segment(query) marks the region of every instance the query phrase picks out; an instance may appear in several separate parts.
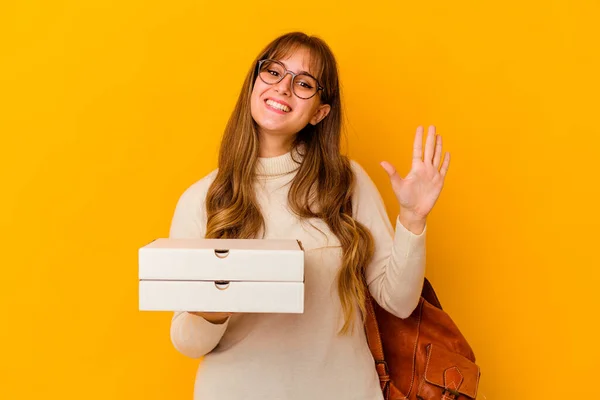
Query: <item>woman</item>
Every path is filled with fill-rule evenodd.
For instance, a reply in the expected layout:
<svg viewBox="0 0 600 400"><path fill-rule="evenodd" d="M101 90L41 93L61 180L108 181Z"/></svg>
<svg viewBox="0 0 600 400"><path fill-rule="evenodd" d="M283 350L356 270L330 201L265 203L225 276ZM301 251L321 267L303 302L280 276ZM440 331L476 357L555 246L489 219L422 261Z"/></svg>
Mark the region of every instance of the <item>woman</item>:
<svg viewBox="0 0 600 400"><path fill-rule="evenodd" d="M422 147L423 128L419 127L415 136L412 170L403 180L391 164L383 162L400 205L394 233L381 197L374 184L362 167L340 153L342 111L336 62L330 49L321 39L296 32L278 37L266 47L252 64L222 139L218 168L189 187L178 200L169 237L192 238L299 238L305 249L305 312L301 314L246 314L175 312L171 326L171 339L175 348L188 357L205 357L197 371L194 399L312 399L382 399L378 378L362 326L365 286L382 307L400 318L409 316L418 303L424 278L426 218L439 196L449 164L448 153L440 170L442 143L433 126L429 128L424 154Z"/></svg>

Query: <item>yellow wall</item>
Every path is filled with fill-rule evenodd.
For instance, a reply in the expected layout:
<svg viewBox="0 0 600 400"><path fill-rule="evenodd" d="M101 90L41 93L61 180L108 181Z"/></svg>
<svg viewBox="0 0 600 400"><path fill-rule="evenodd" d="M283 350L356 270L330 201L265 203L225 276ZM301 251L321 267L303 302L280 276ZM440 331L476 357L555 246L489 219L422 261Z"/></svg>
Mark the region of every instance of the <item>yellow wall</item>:
<svg viewBox="0 0 600 400"><path fill-rule="evenodd" d="M398 210L389 184L378 162L387 158L406 174L416 125L435 124L453 158L446 186L429 220L428 273L444 305L472 343L482 369L480 399L585 398L597 380L600 332L596 323L600 279L597 242L599 223L597 162L600 132L598 127L599 3L589 0L553 2L396 1L360 3L307 1L277 9L268 2L140 1L49 1L19 0L0 4L0 153L2 269L0 284L0 399L190 399L197 360L186 359L173 349L168 338L170 313L138 313L136 249L156 237L166 236L177 197L187 186L215 167L219 138L251 60L266 43L280 33L298 29L323 36L333 48L340 62L347 113L350 155L365 166L384 196L391 216Z"/></svg>

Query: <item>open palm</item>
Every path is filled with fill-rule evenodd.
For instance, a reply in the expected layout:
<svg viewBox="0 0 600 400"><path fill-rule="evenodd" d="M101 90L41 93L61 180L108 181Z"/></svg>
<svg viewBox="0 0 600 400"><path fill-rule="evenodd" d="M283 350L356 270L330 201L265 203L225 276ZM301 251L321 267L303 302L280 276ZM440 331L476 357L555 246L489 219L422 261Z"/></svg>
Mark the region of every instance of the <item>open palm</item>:
<svg viewBox="0 0 600 400"><path fill-rule="evenodd" d="M389 175L393 190L402 210L409 213L417 218L425 219L432 209L440 195L448 169L451 155L447 152L440 170L442 151L442 137L435 134L435 127L430 125L423 155L423 127L419 126L416 132L413 149L412 168L405 178L400 177L393 165L383 160L381 164Z"/></svg>

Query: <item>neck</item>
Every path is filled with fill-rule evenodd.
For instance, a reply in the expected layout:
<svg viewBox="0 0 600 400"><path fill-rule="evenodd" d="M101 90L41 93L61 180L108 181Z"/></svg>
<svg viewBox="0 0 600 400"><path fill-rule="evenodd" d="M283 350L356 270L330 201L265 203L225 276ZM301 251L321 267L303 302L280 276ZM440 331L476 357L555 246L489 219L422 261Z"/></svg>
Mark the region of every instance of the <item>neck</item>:
<svg viewBox="0 0 600 400"><path fill-rule="evenodd" d="M259 157L257 167L257 177L265 179L273 179L297 171L303 159L303 155L305 151L305 145L301 143L298 147L283 154L278 156L268 157Z"/></svg>
<svg viewBox="0 0 600 400"><path fill-rule="evenodd" d="M265 158L272 157L277 157L290 152L293 141L294 141L295 135L289 136L276 135L268 134L261 132L259 135L259 157Z"/></svg>

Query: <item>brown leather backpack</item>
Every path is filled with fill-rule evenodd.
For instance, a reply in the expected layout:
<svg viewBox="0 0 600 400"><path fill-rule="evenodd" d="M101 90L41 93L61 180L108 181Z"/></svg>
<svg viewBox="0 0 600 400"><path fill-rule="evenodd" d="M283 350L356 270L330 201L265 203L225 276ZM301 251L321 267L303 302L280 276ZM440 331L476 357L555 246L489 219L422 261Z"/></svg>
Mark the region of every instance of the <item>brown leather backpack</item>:
<svg viewBox="0 0 600 400"><path fill-rule="evenodd" d="M365 325L367 340L374 358L385 400L398 400L402 399L417 400L449 400L476 399L481 369L475 364L475 356L470 346L453 321L443 310L431 284L425 279L420 301L417 307L407 319L398 318L381 308L368 292L366 304L367 314Z"/></svg>

